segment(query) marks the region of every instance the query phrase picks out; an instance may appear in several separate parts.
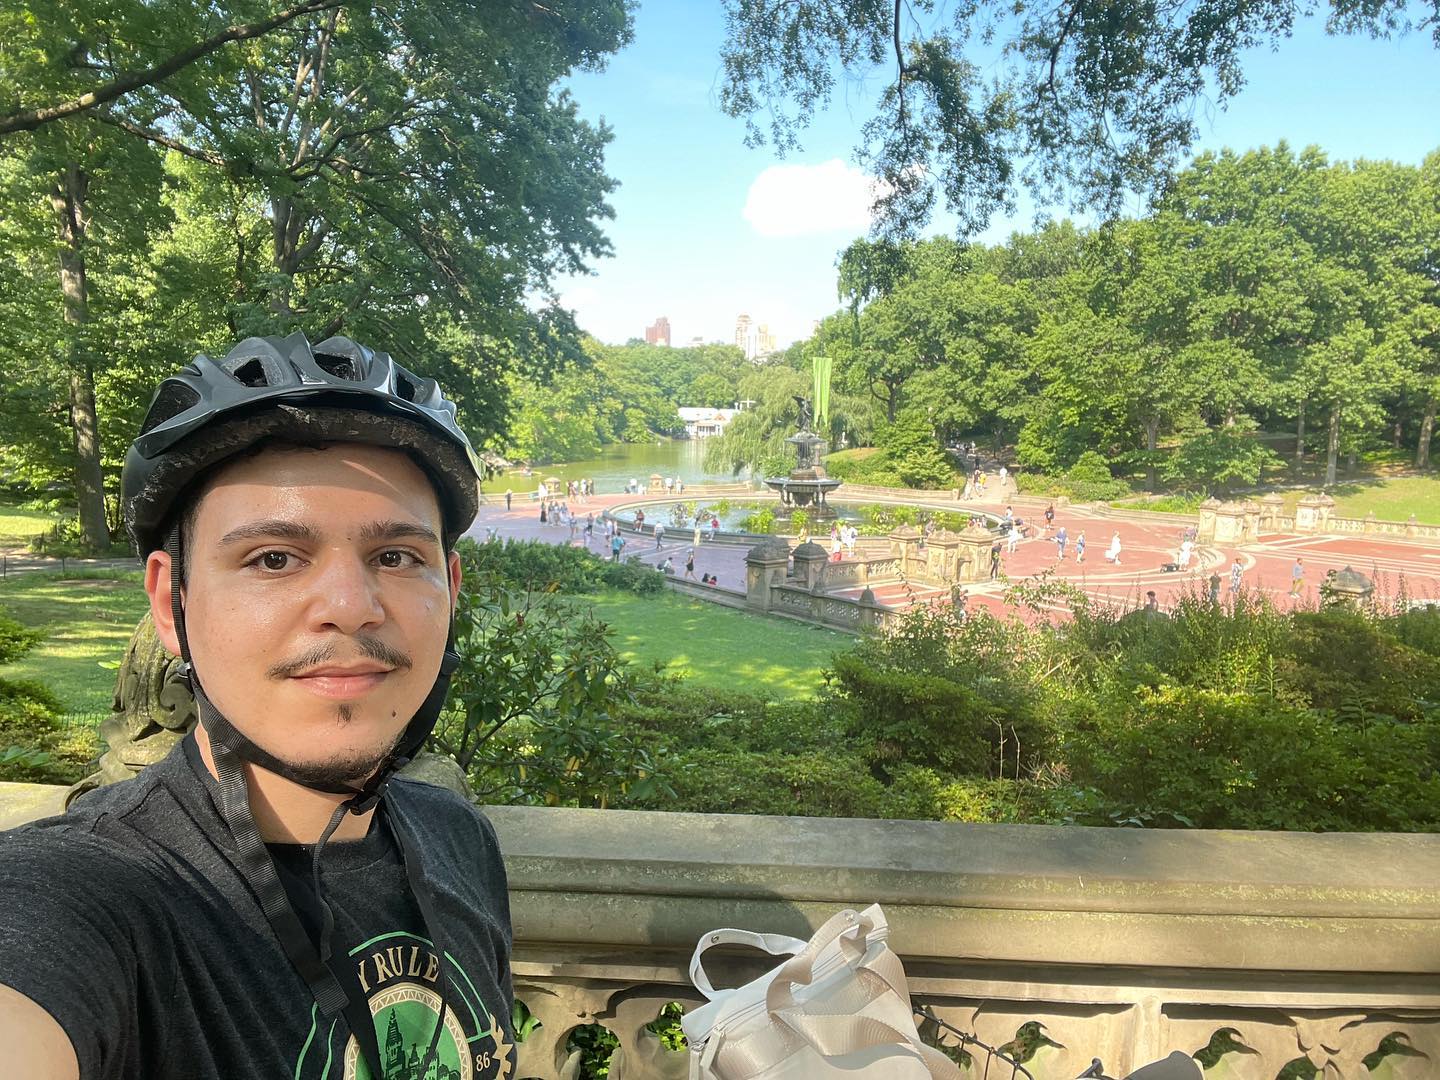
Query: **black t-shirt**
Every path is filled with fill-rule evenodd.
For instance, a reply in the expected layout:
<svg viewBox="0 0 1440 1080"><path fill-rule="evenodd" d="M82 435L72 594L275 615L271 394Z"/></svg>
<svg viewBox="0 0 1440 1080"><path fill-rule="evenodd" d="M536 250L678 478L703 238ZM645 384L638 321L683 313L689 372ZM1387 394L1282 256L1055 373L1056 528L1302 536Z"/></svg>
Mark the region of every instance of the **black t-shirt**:
<svg viewBox="0 0 1440 1080"><path fill-rule="evenodd" d="M0 834L0 984L11 986L45 1008L64 1028L78 1055L82 1080L251 1080L361 1080L369 1075L343 1016L326 1019L288 960L248 886L229 860L234 848L205 783L192 767L182 745L138 778L88 795L67 814ZM484 817L449 790L398 779L387 791L422 835L415 838L433 893L440 940L452 962L445 1030L427 1080L488 1080L514 1073L509 915L505 876L493 830ZM395 841L380 812L364 840L327 844L321 858L323 889L336 918L332 966L342 986L368 1003L387 1080L415 1080L438 1016L438 962L410 889ZM280 876L311 936L319 919L310 880L309 848L271 845Z"/></svg>

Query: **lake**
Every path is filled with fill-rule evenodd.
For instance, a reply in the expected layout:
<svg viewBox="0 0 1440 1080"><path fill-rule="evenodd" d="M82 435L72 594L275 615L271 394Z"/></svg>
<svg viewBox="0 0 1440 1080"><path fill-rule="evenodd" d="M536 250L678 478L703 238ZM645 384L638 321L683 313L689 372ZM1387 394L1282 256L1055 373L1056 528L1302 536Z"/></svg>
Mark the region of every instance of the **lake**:
<svg viewBox="0 0 1440 1080"><path fill-rule="evenodd" d="M709 473L703 466L704 440L672 440L658 443L616 444L605 447L599 456L588 460L535 467L529 477L518 471L497 475L481 485L486 493L502 493L508 488L517 493L535 490L541 480L552 476L563 480L590 478L594 480L598 494L620 493L630 479L639 480L643 487L651 474L677 476L688 485L707 483L732 483L744 478L727 473Z"/></svg>

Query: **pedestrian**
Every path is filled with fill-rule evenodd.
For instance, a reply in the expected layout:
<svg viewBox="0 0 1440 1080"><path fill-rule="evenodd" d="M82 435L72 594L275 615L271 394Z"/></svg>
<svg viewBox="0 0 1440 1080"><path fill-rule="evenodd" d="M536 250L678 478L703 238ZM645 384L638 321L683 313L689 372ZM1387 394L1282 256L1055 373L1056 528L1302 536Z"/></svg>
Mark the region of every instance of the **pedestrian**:
<svg viewBox="0 0 1440 1080"><path fill-rule="evenodd" d="M1013 506L1009 505L1005 506L1004 522L1007 526L1013 523L1014 517Z"/></svg>
<svg viewBox="0 0 1440 1080"><path fill-rule="evenodd" d="M992 546L990 554L990 561L989 576L990 580L995 580L999 574L1001 563L1001 545L997 543Z"/></svg>
<svg viewBox="0 0 1440 1080"><path fill-rule="evenodd" d="M1178 559L1178 564L1181 569L1187 568L1193 551L1194 545L1188 536L1182 540L1179 548Z"/></svg>
<svg viewBox="0 0 1440 1080"><path fill-rule="evenodd" d="M656 568L663 574L673 576L674 572L673 560L667 556Z"/></svg>
<svg viewBox="0 0 1440 1080"><path fill-rule="evenodd" d="M653 532L655 547L656 551L661 548L665 533L664 525L661 521L657 520L654 525Z"/></svg>
<svg viewBox="0 0 1440 1080"><path fill-rule="evenodd" d="M1076 540L1076 561L1077 565L1082 564L1084 560L1085 549L1086 545L1086 538L1084 530L1080 530Z"/></svg>
<svg viewBox="0 0 1440 1080"><path fill-rule="evenodd" d="M540 523L543 525L547 524L547 515L548 511L546 502L542 500L540 505L539 516Z"/></svg>
<svg viewBox="0 0 1440 1080"><path fill-rule="evenodd" d="M1012 522L1009 527L1007 534L1006 549L1006 554L1012 554L1016 551L1020 537L1018 525Z"/></svg>
<svg viewBox="0 0 1440 1080"><path fill-rule="evenodd" d="M511 510L512 498L512 489L507 488L504 494L505 502L507 512Z"/></svg>
<svg viewBox="0 0 1440 1080"><path fill-rule="evenodd" d="M621 552L626 542L624 537L619 533L618 527L611 541L611 561L616 563L620 562Z"/></svg>
<svg viewBox="0 0 1440 1080"><path fill-rule="evenodd" d="M1303 590L1304 582L1304 572L1303 559L1297 556L1291 570L1291 582L1289 592L1291 598L1299 596Z"/></svg>
<svg viewBox="0 0 1440 1080"><path fill-rule="evenodd" d="M646 520L646 516L643 508L636 510L635 519L635 524L637 529L643 529Z"/></svg>
<svg viewBox="0 0 1440 1080"><path fill-rule="evenodd" d="M1008 478L1008 468L1003 465L999 469L998 477L999 483L999 487L1002 493L1006 486Z"/></svg>
<svg viewBox="0 0 1440 1080"><path fill-rule="evenodd" d="M710 525L710 539L712 542L717 539L720 526L720 522L717 515L712 514Z"/></svg>
<svg viewBox="0 0 1440 1080"><path fill-rule="evenodd" d="M702 527L697 514L697 519L693 527L692 542L694 547L699 547L701 543Z"/></svg>
<svg viewBox="0 0 1440 1080"><path fill-rule="evenodd" d="M1230 569L1230 593L1232 598L1240 591L1244 568L1240 557L1238 554L1234 560Z"/></svg>
<svg viewBox="0 0 1440 1080"><path fill-rule="evenodd" d="M1212 572L1208 580L1209 591L1208 597L1211 604L1218 604L1220 595L1222 580L1218 573Z"/></svg>
<svg viewBox="0 0 1440 1080"><path fill-rule="evenodd" d="M1120 555L1122 548L1120 537L1117 529L1112 535L1109 546L1105 554L1106 561L1119 566L1121 562Z"/></svg>
<svg viewBox="0 0 1440 1080"><path fill-rule="evenodd" d="M695 549L693 547L688 550L686 566L684 577L690 580L694 580Z"/></svg>
<svg viewBox="0 0 1440 1080"><path fill-rule="evenodd" d="M1144 609L1148 612L1158 612L1158 600L1156 592L1153 590L1146 591L1146 601Z"/></svg>
<svg viewBox="0 0 1440 1080"><path fill-rule="evenodd" d="M1062 524L1055 535L1055 541L1057 545L1057 555L1058 561L1064 561L1065 557L1065 551L1068 539L1067 529Z"/></svg>
<svg viewBox="0 0 1440 1080"><path fill-rule="evenodd" d="M249 338L225 356L197 361L161 384L122 469L120 506L145 568L145 591L160 646L179 657L198 725L136 778L86 793L64 815L0 834L0 1039L6 1076L172 1080L223 1076L230 1080L319 1075L318 1060L355 1075L384 1076L385 1020L410 1049L415 1076L446 1069L430 1050L433 1031L484 1066L466 1073L486 1080L514 1073L510 938L505 873L491 824L463 798L394 774L424 745L447 703L447 638L461 576L455 542L475 521L480 481L452 404L432 382L422 409L411 403L416 379L386 354L337 336L315 348L299 334ZM409 1017L394 1002L424 1001Z"/></svg>
<svg viewBox="0 0 1440 1080"><path fill-rule="evenodd" d="M957 583L951 586L950 595L953 612L959 621L965 621L967 617L967 594L962 586Z"/></svg>
<svg viewBox="0 0 1440 1080"><path fill-rule="evenodd" d="M1044 528L1045 534L1048 534L1053 525L1055 514L1053 502L1047 506L1043 515L1045 523Z"/></svg>
<svg viewBox="0 0 1440 1080"><path fill-rule="evenodd" d="M856 547L858 539L858 530L852 523L844 528L844 541L847 553L852 559L855 555Z"/></svg>

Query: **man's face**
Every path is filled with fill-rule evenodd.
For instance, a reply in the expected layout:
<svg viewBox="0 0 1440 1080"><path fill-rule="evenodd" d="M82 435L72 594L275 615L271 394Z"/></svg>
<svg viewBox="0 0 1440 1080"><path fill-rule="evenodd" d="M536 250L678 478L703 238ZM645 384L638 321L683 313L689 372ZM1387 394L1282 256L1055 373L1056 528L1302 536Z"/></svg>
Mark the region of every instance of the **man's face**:
<svg viewBox="0 0 1440 1080"><path fill-rule="evenodd" d="M186 629L197 676L215 707L255 743L315 783L362 779L377 768L428 693L439 670L460 573L458 556L443 553L441 514L433 488L421 470L401 451L353 444L339 444L320 449L275 449L227 466L207 485L194 520L184 601ZM147 566L147 588L165 644L179 651L168 625L168 558L157 552Z"/></svg>

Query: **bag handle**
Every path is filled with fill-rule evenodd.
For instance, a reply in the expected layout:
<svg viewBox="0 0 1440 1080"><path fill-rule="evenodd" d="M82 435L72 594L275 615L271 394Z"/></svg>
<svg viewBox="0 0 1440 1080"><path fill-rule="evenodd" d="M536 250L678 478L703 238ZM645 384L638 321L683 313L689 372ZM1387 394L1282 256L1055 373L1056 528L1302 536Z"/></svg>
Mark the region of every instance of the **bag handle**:
<svg viewBox="0 0 1440 1080"><path fill-rule="evenodd" d="M775 956L791 956L804 950L807 944L804 940L781 934L763 934L740 929L722 928L706 934L698 942L691 959L689 972L692 983L709 1000L714 1000L717 995L703 966L703 954L716 945L745 945Z"/></svg>
<svg viewBox="0 0 1440 1080"><path fill-rule="evenodd" d="M860 913L847 909L836 914L821 927L801 950L777 970L766 991L766 1008L772 1014L795 1006L792 985L808 985L812 982L814 964L823 950L837 941L842 959L853 970L863 958L874 922L868 913Z"/></svg>

